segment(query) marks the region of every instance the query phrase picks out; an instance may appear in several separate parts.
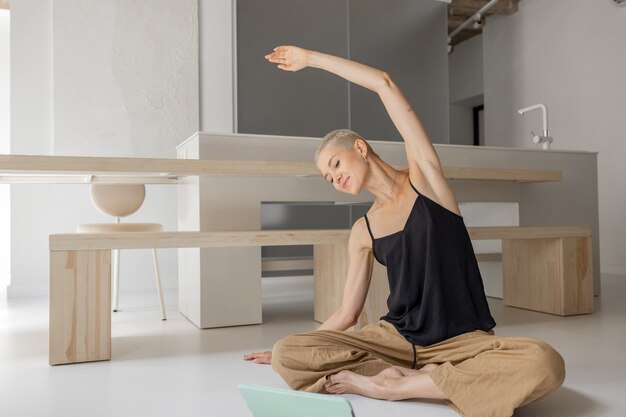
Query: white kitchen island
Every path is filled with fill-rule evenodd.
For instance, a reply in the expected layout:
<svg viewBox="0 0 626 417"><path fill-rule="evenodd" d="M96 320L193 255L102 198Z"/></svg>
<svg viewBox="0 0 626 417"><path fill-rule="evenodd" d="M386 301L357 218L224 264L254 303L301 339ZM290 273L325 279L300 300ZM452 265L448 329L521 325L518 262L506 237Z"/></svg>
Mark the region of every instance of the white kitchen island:
<svg viewBox="0 0 626 417"><path fill-rule="evenodd" d="M223 174L187 176L178 180L178 230L202 231L261 230L261 203L266 202L332 202L351 203L372 201L373 197L368 192L356 197L334 190L312 167L312 157L321 139L316 138L231 134L215 134L199 132L180 144L177 149L179 159L190 159L232 161L232 165L242 166L241 161L279 161L296 163L292 168L263 175L256 173L234 174L226 169ZM556 226L589 225L592 229L593 274L595 295L600 292L597 169L597 154L590 152L435 145L446 175L450 180L459 202L517 202L519 206L519 224L525 226ZM261 292L261 247L179 249L179 311L200 328L255 324L262 323ZM376 152L387 162L397 167L407 166L403 143L398 142L370 141Z"/></svg>

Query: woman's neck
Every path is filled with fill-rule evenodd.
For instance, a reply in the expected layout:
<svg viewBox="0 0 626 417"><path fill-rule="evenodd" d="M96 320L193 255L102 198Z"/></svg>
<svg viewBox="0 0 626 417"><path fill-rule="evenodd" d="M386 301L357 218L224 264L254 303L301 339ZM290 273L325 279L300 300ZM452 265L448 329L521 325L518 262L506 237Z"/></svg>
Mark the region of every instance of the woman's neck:
<svg viewBox="0 0 626 417"><path fill-rule="evenodd" d="M379 204L382 204L391 199L392 199L396 192L396 188L401 177L401 173L378 157L373 155L368 158L370 167L368 176L366 177L364 185L367 190L374 195Z"/></svg>

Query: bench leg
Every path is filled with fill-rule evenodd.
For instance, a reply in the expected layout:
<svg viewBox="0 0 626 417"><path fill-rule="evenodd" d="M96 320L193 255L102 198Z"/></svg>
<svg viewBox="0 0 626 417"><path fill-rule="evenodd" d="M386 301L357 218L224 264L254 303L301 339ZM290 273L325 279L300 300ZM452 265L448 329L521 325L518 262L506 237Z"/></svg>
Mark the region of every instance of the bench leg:
<svg viewBox="0 0 626 417"><path fill-rule="evenodd" d="M355 331L369 324L374 324L378 322L380 318L388 313L387 301L390 293L386 267L374 260L369 290L362 312L355 327Z"/></svg>
<svg viewBox="0 0 626 417"><path fill-rule="evenodd" d="M314 276L315 286L314 309L314 320L321 323L326 320L340 307L349 265L348 245L314 245ZM381 317L387 313L387 299L389 295L389 286L385 267L374 260L374 265L368 294L362 312L354 329L359 329L369 324L376 323Z"/></svg>
<svg viewBox="0 0 626 417"><path fill-rule="evenodd" d="M111 359L111 250L96 250L92 251L50 251L50 294L49 363L53 365L106 360Z"/></svg>
<svg viewBox="0 0 626 417"><path fill-rule="evenodd" d="M593 295L591 237L585 238L522 239L504 239L502 243L502 256L504 287L504 305L517 307L564 316L593 313Z"/></svg>
<svg viewBox="0 0 626 417"><path fill-rule="evenodd" d="M325 321L338 309L341 304L345 282L348 270L349 262L348 245L344 244L330 245L314 245L314 320L321 323Z"/></svg>

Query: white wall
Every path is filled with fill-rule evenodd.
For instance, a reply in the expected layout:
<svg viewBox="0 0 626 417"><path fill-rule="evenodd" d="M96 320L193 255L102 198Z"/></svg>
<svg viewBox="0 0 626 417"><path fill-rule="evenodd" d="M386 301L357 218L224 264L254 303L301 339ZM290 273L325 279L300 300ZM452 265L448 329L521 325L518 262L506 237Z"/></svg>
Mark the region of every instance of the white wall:
<svg viewBox="0 0 626 417"><path fill-rule="evenodd" d="M486 144L491 146L536 147L531 141L530 130L541 131L541 114L536 112L520 116L516 113L517 109L540 102L549 107L549 127L554 140L553 148L599 152L598 159L600 229L600 256L602 272L626 274L626 222L623 217L626 212L626 166L623 161L626 154L626 118L623 113L626 106L626 8L618 8L609 1L575 0L525 0L520 3L519 12L512 16L490 17L483 31Z"/></svg>
<svg viewBox="0 0 626 417"><path fill-rule="evenodd" d="M200 49L199 58L200 77L199 86L200 108L200 130L208 132L235 133L237 124L236 117L236 92L235 59L234 0L198 0L199 36Z"/></svg>
<svg viewBox="0 0 626 417"><path fill-rule="evenodd" d="M7 154L10 150L10 14L9 10L0 10L0 154ZM0 293L3 292L10 279L10 190L9 185L0 185Z"/></svg>
<svg viewBox="0 0 626 417"><path fill-rule="evenodd" d="M0 9L0 153L9 153L10 147L10 11Z"/></svg>
<svg viewBox="0 0 626 417"><path fill-rule="evenodd" d="M12 153L155 157L175 157L175 145L198 130L197 5L195 0L172 2L163 0L149 2L56 0L52 2L27 0L12 3ZM59 185L53 186L21 185L12 187L12 274L9 296L47 293L48 284L48 257L47 238L48 234L72 231L81 223L112 221L96 211L89 201L88 187L80 185ZM176 228L176 189L165 186L149 186L144 206L126 221L162 222L169 231ZM152 289L154 285L149 251L122 251L121 289ZM161 270L165 287L176 287L176 251L160 251Z"/></svg>
<svg viewBox="0 0 626 417"><path fill-rule="evenodd" d="M53 10L54 32L53 62L54 110L54 153L61 155L132 156L151 157L175 157L175 146L195 132L198 125L197 6L195 0L156 0L145 2L82 0L55 0Z"/></svg>
<svg viewBox="0 0 626 417"><path fill-rule="evenodd" d="M15 154L50 154L52 147L52 1L25 0L11 3L11 144L11 152ZM8 288L8 295L41 293L46 291L47 262L45 257L47 250L46 236L38 234L30 228L32 218L36 218L35 209L44 210L44 205L38 197L38 186L12 186L10 202L11 206L11 284ZM36 230L37 226L36 220L33 225Z"/></svg>

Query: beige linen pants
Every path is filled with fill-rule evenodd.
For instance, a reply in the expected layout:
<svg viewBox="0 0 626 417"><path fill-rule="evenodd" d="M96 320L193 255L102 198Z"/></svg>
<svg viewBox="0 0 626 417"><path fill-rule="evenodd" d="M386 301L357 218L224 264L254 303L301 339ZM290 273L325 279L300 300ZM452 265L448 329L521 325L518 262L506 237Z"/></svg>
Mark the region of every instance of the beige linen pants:
<svg viewBox="0 0 626 417"><path fill-rule="evenodd" d="M447 403L460 414L466 417L510 417L516 408L540 398L555 390L563 383L565 376L564 362L560 354L547 344L539 340L519 337L502 337L479 331L463 334L430 346L413 346L389 322L381 321L355 332L343 331L315 331L289 336L277 342L273 347L272 367L293 389L325 393L326 376L344 370L350 370L362 375L371 376L393 365L418 369L429 363L442 364L430 374L435 384L449 397Z"/></svg>

